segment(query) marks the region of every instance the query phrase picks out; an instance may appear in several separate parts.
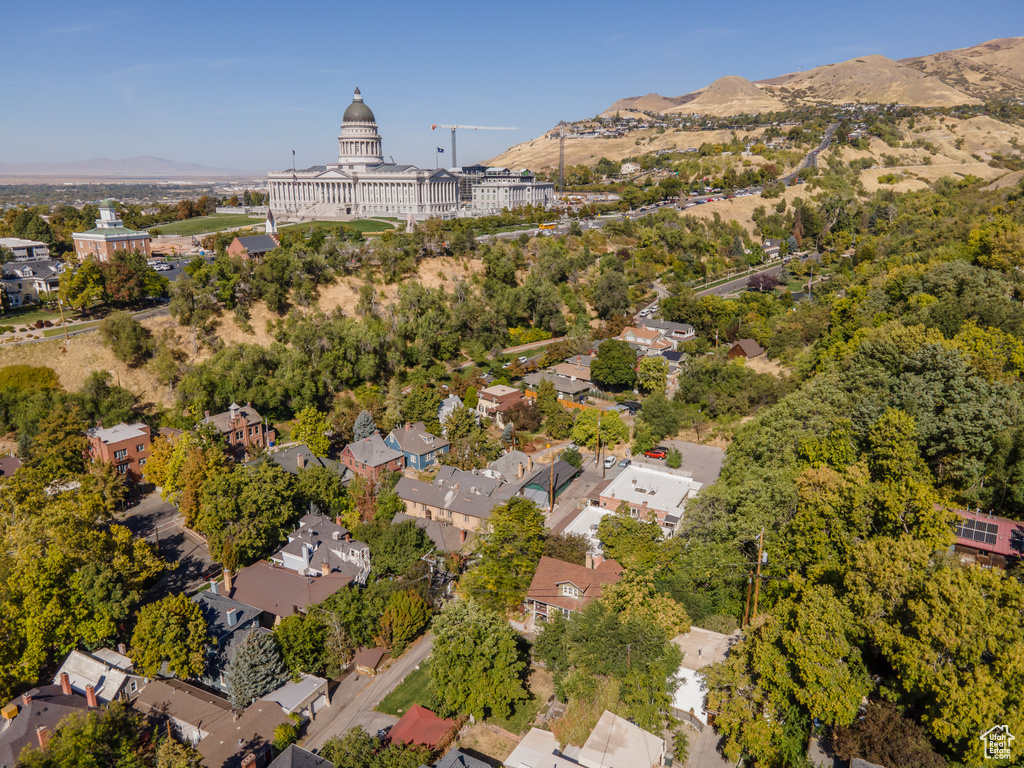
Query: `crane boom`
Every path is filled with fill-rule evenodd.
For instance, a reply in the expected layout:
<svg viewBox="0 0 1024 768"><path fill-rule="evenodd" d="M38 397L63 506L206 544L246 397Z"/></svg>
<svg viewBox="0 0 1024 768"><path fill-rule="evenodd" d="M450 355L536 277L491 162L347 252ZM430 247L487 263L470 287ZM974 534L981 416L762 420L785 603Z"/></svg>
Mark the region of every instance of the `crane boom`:
<svg viewBox="0 0 1024 768"><path fill-rule="evenodd" d="M452 148L452 167L457 167L456 142L456 129L483 130L518 130L518 128L512 127L479 126L465 125L454 125L434 124L430 127L434 130L438 128L446 128L451 130Z"/></svg>

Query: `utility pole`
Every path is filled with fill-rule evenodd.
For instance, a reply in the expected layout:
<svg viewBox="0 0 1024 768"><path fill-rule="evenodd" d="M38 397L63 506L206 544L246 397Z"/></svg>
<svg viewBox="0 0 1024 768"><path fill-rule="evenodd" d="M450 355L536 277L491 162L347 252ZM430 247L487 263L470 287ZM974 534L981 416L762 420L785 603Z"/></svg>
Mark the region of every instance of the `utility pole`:
<svg viewBox="0 0 1024 768"><path fill-rule="evenodd" d="M63 312L62 301L59 297L58 299L58 306L59 306L62 323L65 339L65 343L68 339L68 334L65 317ZM65 350L66 352L66 345Z"/></svg>
<svg viewBox="0 0 1024 768"><path fill-rule="evenodd" d="M748 584L746 604L742 627L746 627L749 620L749 615L753 576L753 572L752 570L748 572Z"/></svg>
<svg viewBox="0 0 1024 768"><path fill-rule="evenodd" d="M564 125L560 128L559 139L559 193L564 195Z"/></svg>
<svg viewBox="0 0 1024 768"><path fill-rule="evenodd" d="M757 612L759 589L761 577L761 569L763 557L763 543L764 529L763 527L759 537L759 543L757 569L753 600L753 613L752 620L756 620L757 616Z"/></svg>
<svg viewBox="0 0 1024 768"><path fill-rule="evenodd" d="M598 422L597 439L597 460L600 465L602 469L602 479L605 479L605 469L602 461L601 460L601 455L600 451L601 447L601 437L600 433L601 425L601 415L599 414Z"/></svg>
<svg viewBox="0 0 1024 768"><path fill-rule="evenodd" d="M549 499L550 503L549 516L553 515L554 499L553 472L555 457L554 456L554 452L551 452L549 491ZM546 446L550 449L550 443Z"/></svg>

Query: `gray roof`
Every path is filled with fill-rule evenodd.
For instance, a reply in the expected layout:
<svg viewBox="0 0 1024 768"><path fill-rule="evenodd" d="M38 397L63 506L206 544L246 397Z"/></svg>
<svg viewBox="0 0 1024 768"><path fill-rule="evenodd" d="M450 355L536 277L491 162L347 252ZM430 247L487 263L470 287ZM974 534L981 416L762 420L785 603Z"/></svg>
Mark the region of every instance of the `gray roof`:
<svg viewBox="0 0 1024 768"><path fill-rule="evenodd" d="M453 748L435 763L435 768L490 768L489 764L468 754L463 752L457 748Z"/></svg>
<svg viewBox="0 0 1024 768"><path fill-rule="evenodd" d="M571 482L582 471L577 469L566 461L559 459L552 468L550 464L544 465L535 465L536 470L528 479L527 485L540 485L546 494L553 478L553 485L556 490Z"/></svg>
<svg viewBox="0 0 1024 768"><path fill-rule="evenodd" d="M86 692L86 686L92 685L97 697L101 702L108 702L116 699L129 676L130 672L85 652L74 650L67 657L54 677L53 684L59 685L61 673L67 673L73 690L83 694Z"/></svg>
<svg viewBox="0 0 1024 768"><path fill-rule="evenodd" d="M250 253L258 254L263 253L267 253L279 247L276 241L268 235L257 235L242 237L236 237L240 244Z"/></svg>
<svg viewBox="0 0 1024 768"><path fill-rule="evenodd" d="M512 450L504 454L497 459L491 462L488 467L500 473L503 479L507 482L514 482L520 479L518 473L520 463L524 471L524 476L532 472L532 469L526 470L532 463L532 458L524 452L517 450Z"/></svg>
<svg viewBox="0 0 1024 768"><path fill-rule="evenodd" d="M449 524L440 521L413 517L399 511L392 519L392 525L397 525L406 522L411 521L429 536L437 551L445 553L458 552L468 547L476 535L473 531L466 532L466 541L462 541L463 531Z"/></svg>
<svg viewBox="0 0 1024 768"><path fill-rule="evenodd" d="M692 325L661 320L645 318L641 318L638 322L638 326L644 328L661 331L666 337L670 338L678 336L689 336L695 334L695 330Z"/></svg>
<svg viewBox="0 0 1024 768"><path fill-rule="evenodd" d="M340 476L345 483L352 479L352 474L350 470L338 461L324 457L318 457L304 444L299 444L291 447L265 454L259 458L246 462L246 466L254 466L263 460L271 460L293 475L299 474L300 466L300 456L303 464L302 468L321 467L332 470Z"/></svg>
<svg viewBox="0 0 1024 768"><path fill-rule="evenodd" d="M588 391L594 387L589 381L576 380L550 372L542 371L526 375L523 380L526 384L533 388L538 387L542 380L547 380L552 384L557 392L561 392L566 394L575 395Z"/></svg>
<svg viewBox="0 0 1024 768"><path fill-rule="evenodd" d="M255 607L220 594L215 594L210 591L205 591L193 596L192 600L198 604L206 620L209 634L222 644L225 638L235 633L238 628L251 620L259 617L261 610ZM227 615L230 609L235 609L236 620L234 624L229 625Z"/></svg>
<svg viewBox="0 0 1024 768"><path fill-rule="evenodd" d="M397 459L405 457L402 453L387 446L380 434L375 432L373 435L358 441L349 444L347 448L352 454L355 460L372 467L380 466Z"/></svg>
<svg viewBox="0 0 1024 768"><path fill-rule="evenodd" d="M26 693L31 695L31 702L26 708L21 697L8 703L18 705L18 715L0 730L0 766L15 766L22 750L27 746L38 747L36 731L41 726L46 726L52 736L63 719L71 715L89 709L86 699L78 694L64 695L59 685L49 685L32 689Z"/></svg>
<svg viewBox="0 0 1024 768"><path fill-rule="evenodd" d="M310 752L296 745L292 744L281 753L273 762L269 764L268 768L334 768L334 764L326 759Z"/></svg>
<svg viewBox="0 0 1024 768"><path fill-rule="evenodd" d="M345 111L343 118L343 122L375 122L375 117L372 111L363 101L359 90L357 86L354 93L353 101Z"/></svg>
<svg viewBox="0 0 1024 768"><path fill-rule="evenodd" d="M492 496L501 486L500 479L479 473L475 470L469 471L450 466L441 466L436 473L433 484L438 487L457 487L462 490L481 496Z"/></svg>
<svg viewBox="0 0 1024 768"><path fill-rule="evenodd" d="M399 498L408 501L413 501L481 519L489 519L493 507L498 503L495 499L473 494L466 490L440 487L402 476L396 485L395 492Z"/></svg>
<svg viewBox="0 0 1024 768"><path fill-rule="evenodd" d="M326 516L308 514L299 520L300 528L287 534L289 541L270 559L274 561L284 553L301 557L304 546L311 550L309 558L310 568L319 569L321 563L326 561L332 573L339 573L357 578L363 570L347 556L354 556L365 550L369 555L369 547L367 543L350 538L350 532Z"/></svg>
<svg viewBox="0 0 1024 768"><path fill-rule="evenodd" d="M327 691L327 680L321 677L304 673L300 673L298 681L288 680L273 691L261 697L261 700L275 703L289 714L297 710L319 690Z"/></svg>
<svg viewBox="0 0 1024 768"><path fill-rule="evenodd" d="M227 433L231 431L231 408L226 411L206 417L200 422L203 424L210 424L216 428L222 433ZM237 413L246 420L247 424L251 426L262 423L262 416L250 405L243 407L236 406Z"/></svg>
<svg viewBox="0 0 1024 768"><path fill-rule="evenodd" d="M417 455L423 455L450 445L449 441L440 437L436 437L427 431L424 423L421 421L414 424L409 424L396 428L389 433L389 438L393 438L398 444L402 451Z"/></svg>

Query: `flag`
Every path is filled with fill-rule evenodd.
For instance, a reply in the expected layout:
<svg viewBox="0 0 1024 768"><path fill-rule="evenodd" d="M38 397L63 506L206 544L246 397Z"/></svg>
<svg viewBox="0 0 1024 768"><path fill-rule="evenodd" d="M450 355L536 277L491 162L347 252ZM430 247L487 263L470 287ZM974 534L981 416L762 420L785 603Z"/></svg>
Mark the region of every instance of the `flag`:
<svg viewBox="0 0 1024 768"><path fill-rule="evenodd" d="M440 153L444 153L444 149L439 147L437 147L437 152Z"/></svg>

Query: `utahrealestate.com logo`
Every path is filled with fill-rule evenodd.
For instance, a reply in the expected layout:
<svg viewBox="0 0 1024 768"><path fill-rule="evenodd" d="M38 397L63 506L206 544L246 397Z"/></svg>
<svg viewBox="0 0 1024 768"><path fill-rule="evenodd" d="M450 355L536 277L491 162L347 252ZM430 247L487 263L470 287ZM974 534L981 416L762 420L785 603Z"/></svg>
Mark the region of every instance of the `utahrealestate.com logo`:
<svg viewBox="0 0 1024 768"><path fill-rule="evenodd" d="M997 725L980 735L984 748L984 759L989 760L1008 760L1011 756L1011 745L1015 738L1005 725Z"/></svg>

